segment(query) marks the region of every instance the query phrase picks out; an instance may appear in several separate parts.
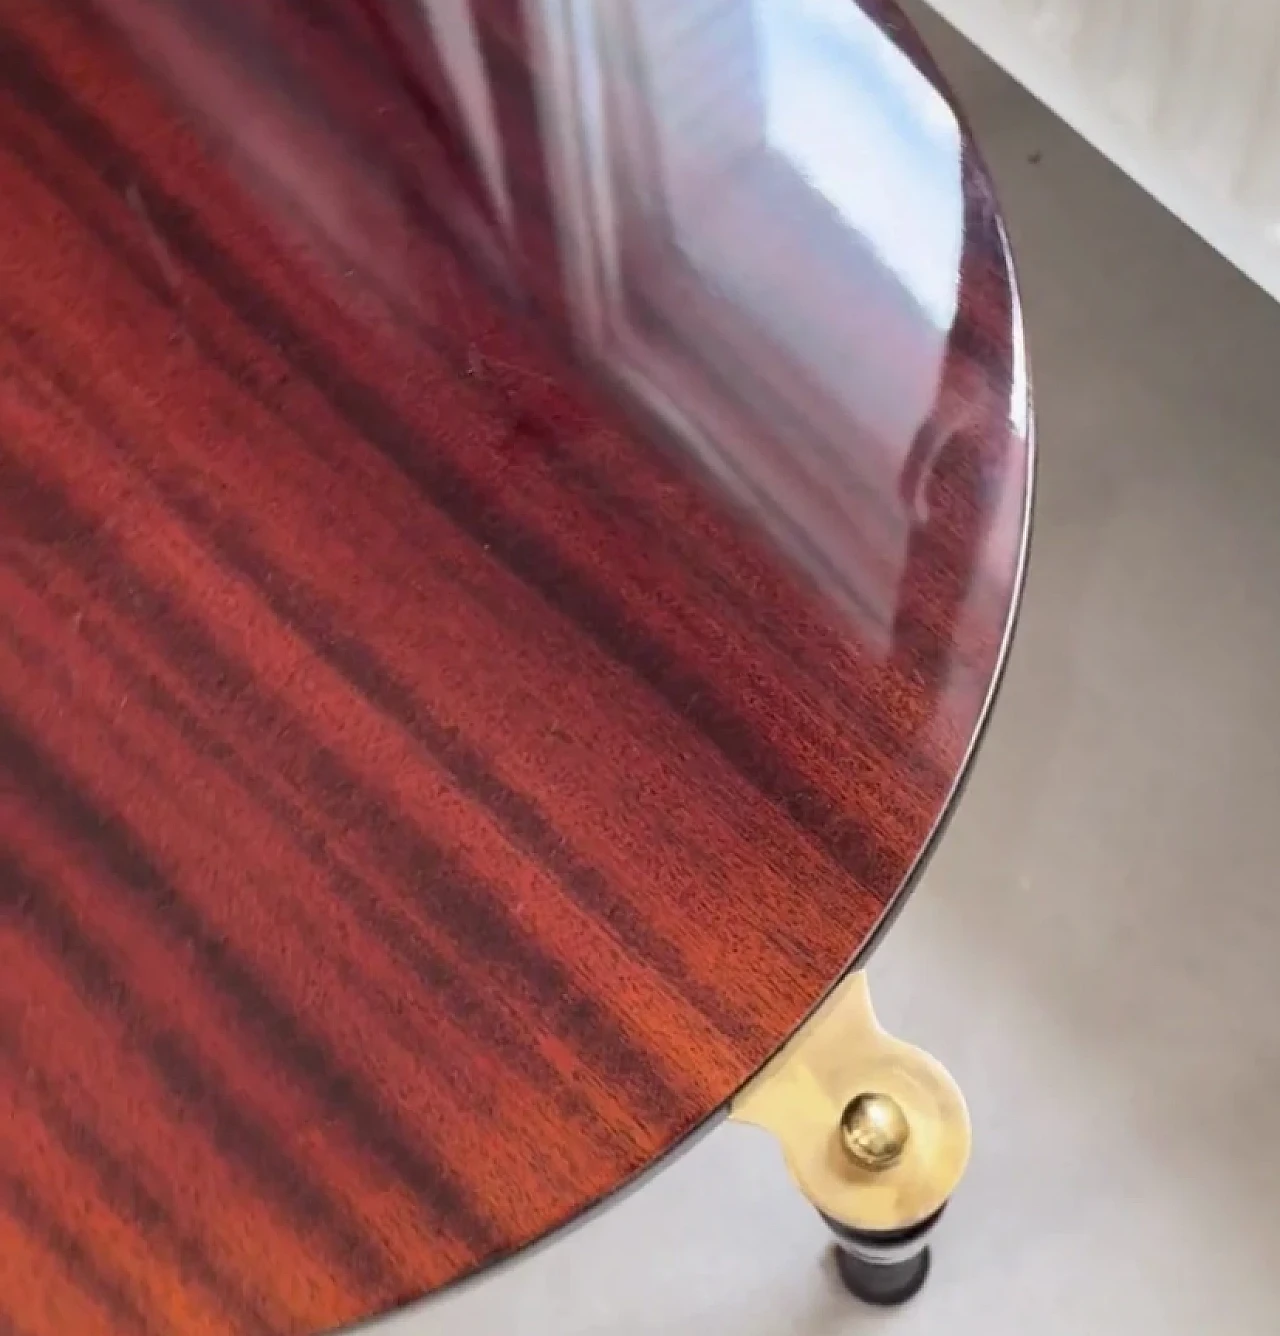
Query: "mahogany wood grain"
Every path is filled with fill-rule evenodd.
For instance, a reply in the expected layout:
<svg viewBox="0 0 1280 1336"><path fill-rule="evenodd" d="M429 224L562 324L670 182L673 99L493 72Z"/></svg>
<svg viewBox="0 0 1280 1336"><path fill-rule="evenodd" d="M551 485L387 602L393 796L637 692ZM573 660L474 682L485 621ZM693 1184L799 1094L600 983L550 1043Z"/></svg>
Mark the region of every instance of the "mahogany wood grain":
<svg viewBox="0 0 1280 1336"><path fill-rule="evenodd" d="M1020 322L1008 259L986 177L915 39L882 0L850 8L872 69L898 89L908 148L918 106L934 156L897 163L905 193L951 143L956 209L902 217L896 269L878 239L774 185L775 208L747 216L714 172L699 210L719 253L750 256L757 306L799 329L810 316L854 387L893 386L914 349L933 349L917 428L878 435L803 350L789 361L695 266L639 259L628 314L675 389L700 405L722 457L785 472L802 443L833 464L786 512L772 487L750 504L602 359L579 356L534 37L514 0L480 5L479 52L506 171L505 193L489 187L463 95L409 3L12 0L0 22L0 1331L28 1336L201 1336L317 1332L389 1309L476 1271L563 1225L653 1164L724 1106L868 945L911 880L950 802L990 703L1019 591L1030 467ZM913 286L912 250L951 263L954 315L941 325ZM841 125L853 160L872 161L888 121Z"/></svg>

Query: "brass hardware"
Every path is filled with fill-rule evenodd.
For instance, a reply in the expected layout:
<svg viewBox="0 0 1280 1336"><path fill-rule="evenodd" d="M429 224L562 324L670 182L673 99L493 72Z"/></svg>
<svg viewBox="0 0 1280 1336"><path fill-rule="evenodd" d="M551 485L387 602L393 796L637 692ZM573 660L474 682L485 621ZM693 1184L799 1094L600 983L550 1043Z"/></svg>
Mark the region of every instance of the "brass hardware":
<svg viewBox="0 0 1280 1336"><path fill-rule="evenodd" d="M845 1107L840 1120L840 1132L845 1151L857 1166L873 1171L887 1168L900 1158L910 1136L910 1126L901 1107L892 1097L876 1092L863 1092L854 1097Z"/></svg>
<svg viewBox="0 0 1280 1336"><path fill-rule="evenodd" d="M780 1141L791 1175L806 1197L829 1219L854 1231L889 1232L917 1226L940 1210L957 1186L970 1155L970 1122L963 1096L945 1068L928 1054L883 1032L874 1015L864 972L855 972L842 981L778 1055L737 1095L729 1112L734 1120L763 1127Z"/></svg>

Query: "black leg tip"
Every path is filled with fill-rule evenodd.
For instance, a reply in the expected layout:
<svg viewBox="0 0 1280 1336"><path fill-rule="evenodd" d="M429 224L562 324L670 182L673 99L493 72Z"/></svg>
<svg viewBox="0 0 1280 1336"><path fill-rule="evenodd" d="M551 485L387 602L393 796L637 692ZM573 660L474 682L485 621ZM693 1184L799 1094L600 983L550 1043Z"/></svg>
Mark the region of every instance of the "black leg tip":
<svg viewBox="0 0 1280 1336"><path fill-rule="evenodd" d="M868 1232L844 1225L829 1217L822 1217L838 1239L837 1266L845 1286L855 1297L869 1304L885 1307L898 1306L913 1298L923 1286L929 1274L931 1259L925 1240L939 1221L945 1207L945 1202L933 1215L907 1228L883 1232Z"/></svg>
<svg viewBox="0 0 1280 1336"><path fill-rule="evenodd" d="M875 1306L890 1307L906 1303L921 1290L929 1274L931 1263L930 1251L927 1246L910 1258L886 1264L871 1262L837 1246L836 1253L837 1268L845 1287L859 1300Z"/></svg>

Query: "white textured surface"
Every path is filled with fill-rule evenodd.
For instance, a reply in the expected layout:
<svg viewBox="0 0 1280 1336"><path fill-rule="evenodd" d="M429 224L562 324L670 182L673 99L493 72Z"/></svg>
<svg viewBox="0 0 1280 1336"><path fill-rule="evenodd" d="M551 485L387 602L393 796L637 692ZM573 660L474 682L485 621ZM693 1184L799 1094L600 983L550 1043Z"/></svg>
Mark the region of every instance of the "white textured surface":
<svg viewBox="0 0 1280 1336"><path fill-rule="evenodd" d="M1275 0L928 0L936 10L1274 296L1280 299L1280 4Z"/></svg>
<svg viewBox="0 0 1280 1336"><path fill-rule="evenodd" d="M1280 774L1280 310L1007 79L933 24L928 29L957 80L998 177L1021 267L1039 401L1042 475L1028 599L1008 681L974 779L923 887L879 954L871 975L885 1023L943 1056L961 1078L975 1112L975 1163L937 1240L934 1277L918 1301L896 1315L868 1312L845 1298L830 1272L822 1227L790 1188L770 1141L748 1129L725 1127L616 1208L494 1277L374 1327L375 1336L1080 1336L1275 1336L1280 1329Z"/></svg>

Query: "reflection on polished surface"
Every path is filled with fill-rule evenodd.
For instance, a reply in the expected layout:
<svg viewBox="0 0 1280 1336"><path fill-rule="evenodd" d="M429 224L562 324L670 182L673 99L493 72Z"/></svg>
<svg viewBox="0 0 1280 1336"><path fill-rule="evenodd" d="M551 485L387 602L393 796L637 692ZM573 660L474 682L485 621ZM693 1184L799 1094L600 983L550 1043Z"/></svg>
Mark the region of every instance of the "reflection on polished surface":
<svg viewBox="0 0 1280 1336"><path fill-rule="evenodd" d="M1021 578L1030 467L1021 317L988 181L919 44L885 0L242 0L99 0L77 7L16 0L0 29L0 609L0 883L16 895L0 988L6 1167L0 1181L1 1250L34 1279L0 1302L22 1332L314 1332L370 1315L468 1275L551 1232L659 1161L755 1074L889 918L949 806L999 677Z"/></svg>
<svg viewBox="0 0 1280 1336"><path fill-rule="evenodd" d="M548 0L540 9L553 77L539 84L560 191L555 198L574 284L572 311L592 353L672 426L685 448L695 450L766 530L862 620L869 636L888 634L897 569L907 560L918 511L897 483L904 467L918 475L935 453L917 446L939 396L948 336L957 313L965 222L961 142L956 118L940 93L862 10L844 0L591 4Z"/></svg>

